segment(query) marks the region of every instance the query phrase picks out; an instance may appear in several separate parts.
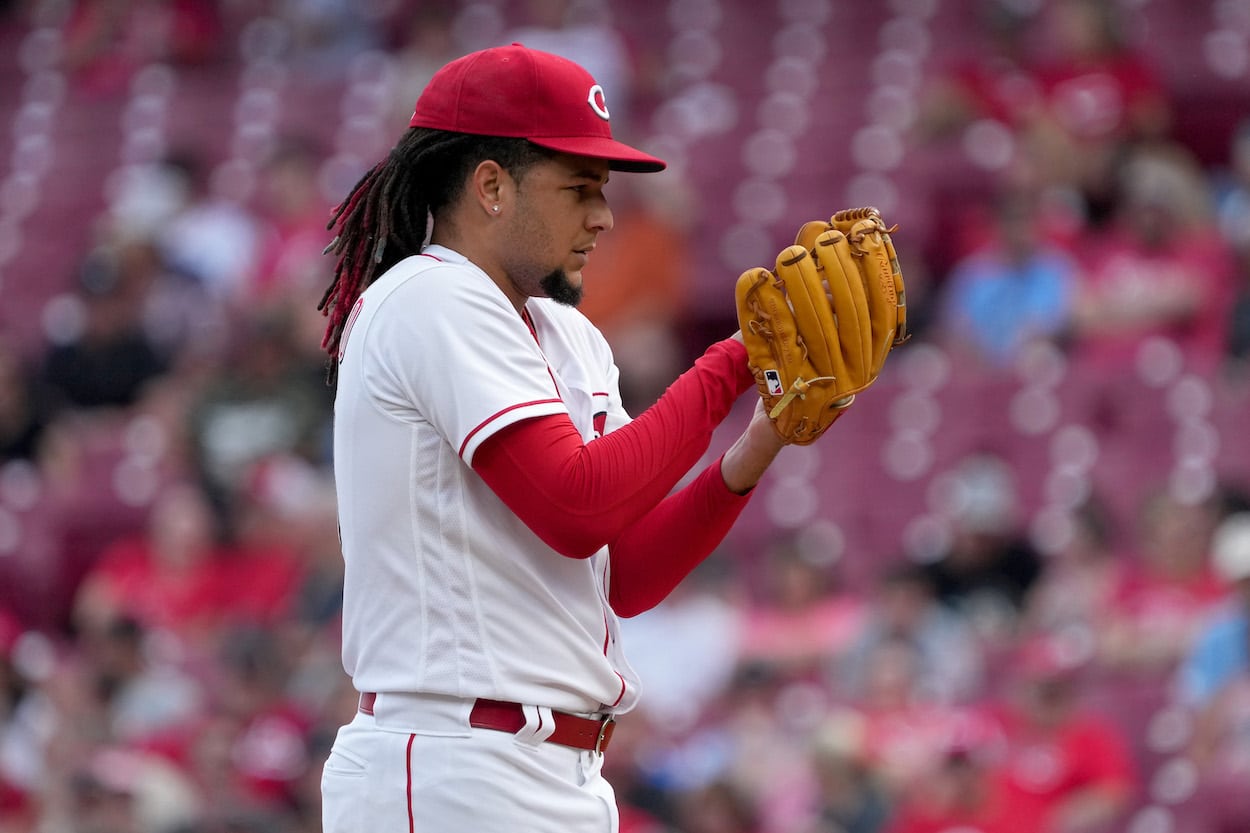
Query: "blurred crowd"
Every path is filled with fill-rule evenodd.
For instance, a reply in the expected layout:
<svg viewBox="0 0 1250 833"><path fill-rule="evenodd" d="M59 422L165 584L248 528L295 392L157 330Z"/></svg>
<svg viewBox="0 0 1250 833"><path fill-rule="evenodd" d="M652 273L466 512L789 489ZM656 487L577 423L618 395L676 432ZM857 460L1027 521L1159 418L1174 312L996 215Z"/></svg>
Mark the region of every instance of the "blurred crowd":
<svg viewBox="0 0 1250 833"><path fill-rule="evenodd" d="M318 304L329 279L326 222L343 184L326 174L324 137L294 131L265 140L250 189L224 183L214 150L182 143L119 178L64 291L40 312L45 340L0 351L0 833L310 833L319 829L319 767L357 698L338 661L341 581L329 447L331 407ZM1040 545L1000 458L976 452L944 483L953 523L939 550L917 560L898 550L853 554L873 566L871 581L848 581L828 540L780 529L755 551L717 554L658 608L624 624L630 654L646 685L641 708L620 722L607 763L622 806L622 833L1241 833L1250 828L1250 470L1181 489L1162 476L1128 517L1095 491L1073 505L1063 542ZM960 376L990 379L1012 372L1040 343L1097 380L1142 374L1163 359L1244 394L1250 383L1250 117L1232 113L1218 159L1177 139L1174 91L1112 0L975 3L978 47L932 73L905 136L916 157L940 159L917 183L935 220L904 257L916 341L942 351ZM110 101L148 64L228 66L238 22L264 14L284 22L293 67L332 77L365 48L387 55L394 80L386 125L401 125L429 74L489 30L491 5L211 0L9 2L0 5L5 27L52 15L64 31L59 65L78 93ZM614 345L629 410L643 410L691 358L691 335L733 323L695 318L698 222L716 223L715 207L697 205L698 184L678 167L659 178L613 178L615 225L588 268L585 310ZM668 82L661 60L600 2L515 4L497 37L563 53L586 64L611 91L617 132L637 132Z"/></svg>

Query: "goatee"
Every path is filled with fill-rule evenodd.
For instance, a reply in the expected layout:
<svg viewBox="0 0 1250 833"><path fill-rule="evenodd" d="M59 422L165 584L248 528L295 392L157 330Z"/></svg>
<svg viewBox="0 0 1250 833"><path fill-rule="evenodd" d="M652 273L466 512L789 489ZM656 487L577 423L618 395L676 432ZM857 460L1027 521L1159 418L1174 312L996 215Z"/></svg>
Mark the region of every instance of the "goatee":
<svg viewBox="0 0 1250 833"><path fill-rule="evenodd" d="M541 280L540 284L546 296L556 302L568 306L575 307L579 305L583 295L582 287L574 285L569 279L564 269L557 269L548 274Z"/></svg>

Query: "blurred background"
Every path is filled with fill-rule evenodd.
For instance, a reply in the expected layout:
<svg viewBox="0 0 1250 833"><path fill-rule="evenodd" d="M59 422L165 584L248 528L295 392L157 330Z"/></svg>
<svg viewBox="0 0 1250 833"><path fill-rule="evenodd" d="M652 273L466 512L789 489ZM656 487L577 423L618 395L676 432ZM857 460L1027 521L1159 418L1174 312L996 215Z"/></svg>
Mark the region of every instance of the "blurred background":
<svg viewBox="0 0 1250 833"><path fill-rule="evenodd" d="M1250 4L1243 0L704 0L420 2L398 0L4 0L0 15L0 833L304 833L319 830L319 771L335 731L356 706L337 656L341 577L329 464L331 403L316 306L329 280L327 213L396 141L426 80L450 58L514 40L581 61L608 90L615 134L671 162L663 175L614 177L609 192L617 221L587 269L586 310L616 351L628 407L637 414L709 343L734 331L733 279L789 243L799 224L848 206L877 205L896 229L915 337L820 444L785 451L724 546L662 606L625 624L630 653L646 684L642 707L621 723L607 764L621 800L623 833L1220 833L1250 832ZM750 414L746 396L712 447L718 453Z"/></svg>

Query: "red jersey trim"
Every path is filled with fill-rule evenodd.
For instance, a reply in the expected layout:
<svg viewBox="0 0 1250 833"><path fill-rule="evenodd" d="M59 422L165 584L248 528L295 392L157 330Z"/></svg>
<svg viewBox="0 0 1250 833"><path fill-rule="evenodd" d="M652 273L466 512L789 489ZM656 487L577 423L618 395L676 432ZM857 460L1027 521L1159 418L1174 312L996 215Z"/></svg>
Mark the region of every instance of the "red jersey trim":
<svg viewBox="0 0 1250 833"><path fill-rule="evenodd" d="M503 409L492 415L472 429L466 436L459 449L459 455L463 458L465 451L473 437L482 429L503 415L519 408L556 403L562 403L562 399L556 398L537 400L516 404Z"/></svg>
<svg viewBox="0 0 1250 833"><path fill-rule="evenodd" d="M529 313L528 308L522 308L521 312L521 316L529 329L533 337L541 352L542 346L537 334L536 327ZM547 367L549 375L552 380L554 389L558 396L559 392L559 385L548 362Z"/></svg>
<svg viewBox="0 0 1250 833"><path fill-rule="evenodd" d="M407 785L406 785L408 812L409 833L415 833L415 823L413 806L412 801L412 748L416 735L410 734L407 745L406 754L406 763Z"/></svg>
<svg viewBox="0 0 1250 833"><path fill-rule="evenodd" d="M364 300L363 294L356 301L342 331L338 353L337 360L342 363L344 357L347 344L349 338L353 327L363 308Z"/></svg>
<svg viewBox="0 0 1250 833"><path fill-rule="evenodd" d="M620 693L615 701L608 706L610 707L615 707L622 701L627 689L627 685L623 676L619 672L613 671L617 675L621 682L621 686Z"/></svg>

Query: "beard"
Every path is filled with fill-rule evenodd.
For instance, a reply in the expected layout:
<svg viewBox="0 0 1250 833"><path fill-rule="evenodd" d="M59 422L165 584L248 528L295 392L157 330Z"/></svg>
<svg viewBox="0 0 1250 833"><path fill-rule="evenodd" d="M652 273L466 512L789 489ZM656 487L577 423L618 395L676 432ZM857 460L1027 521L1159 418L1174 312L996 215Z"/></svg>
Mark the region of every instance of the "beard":
<svg viewBox="0 0 1250 833"><path fill-rule="evenodd" d="M579 305L583 295L583 287L572 284L567 274L563 269L556 269L549 273L541 279L540 285L547 297L556 302L573 308Z"/></svg>

